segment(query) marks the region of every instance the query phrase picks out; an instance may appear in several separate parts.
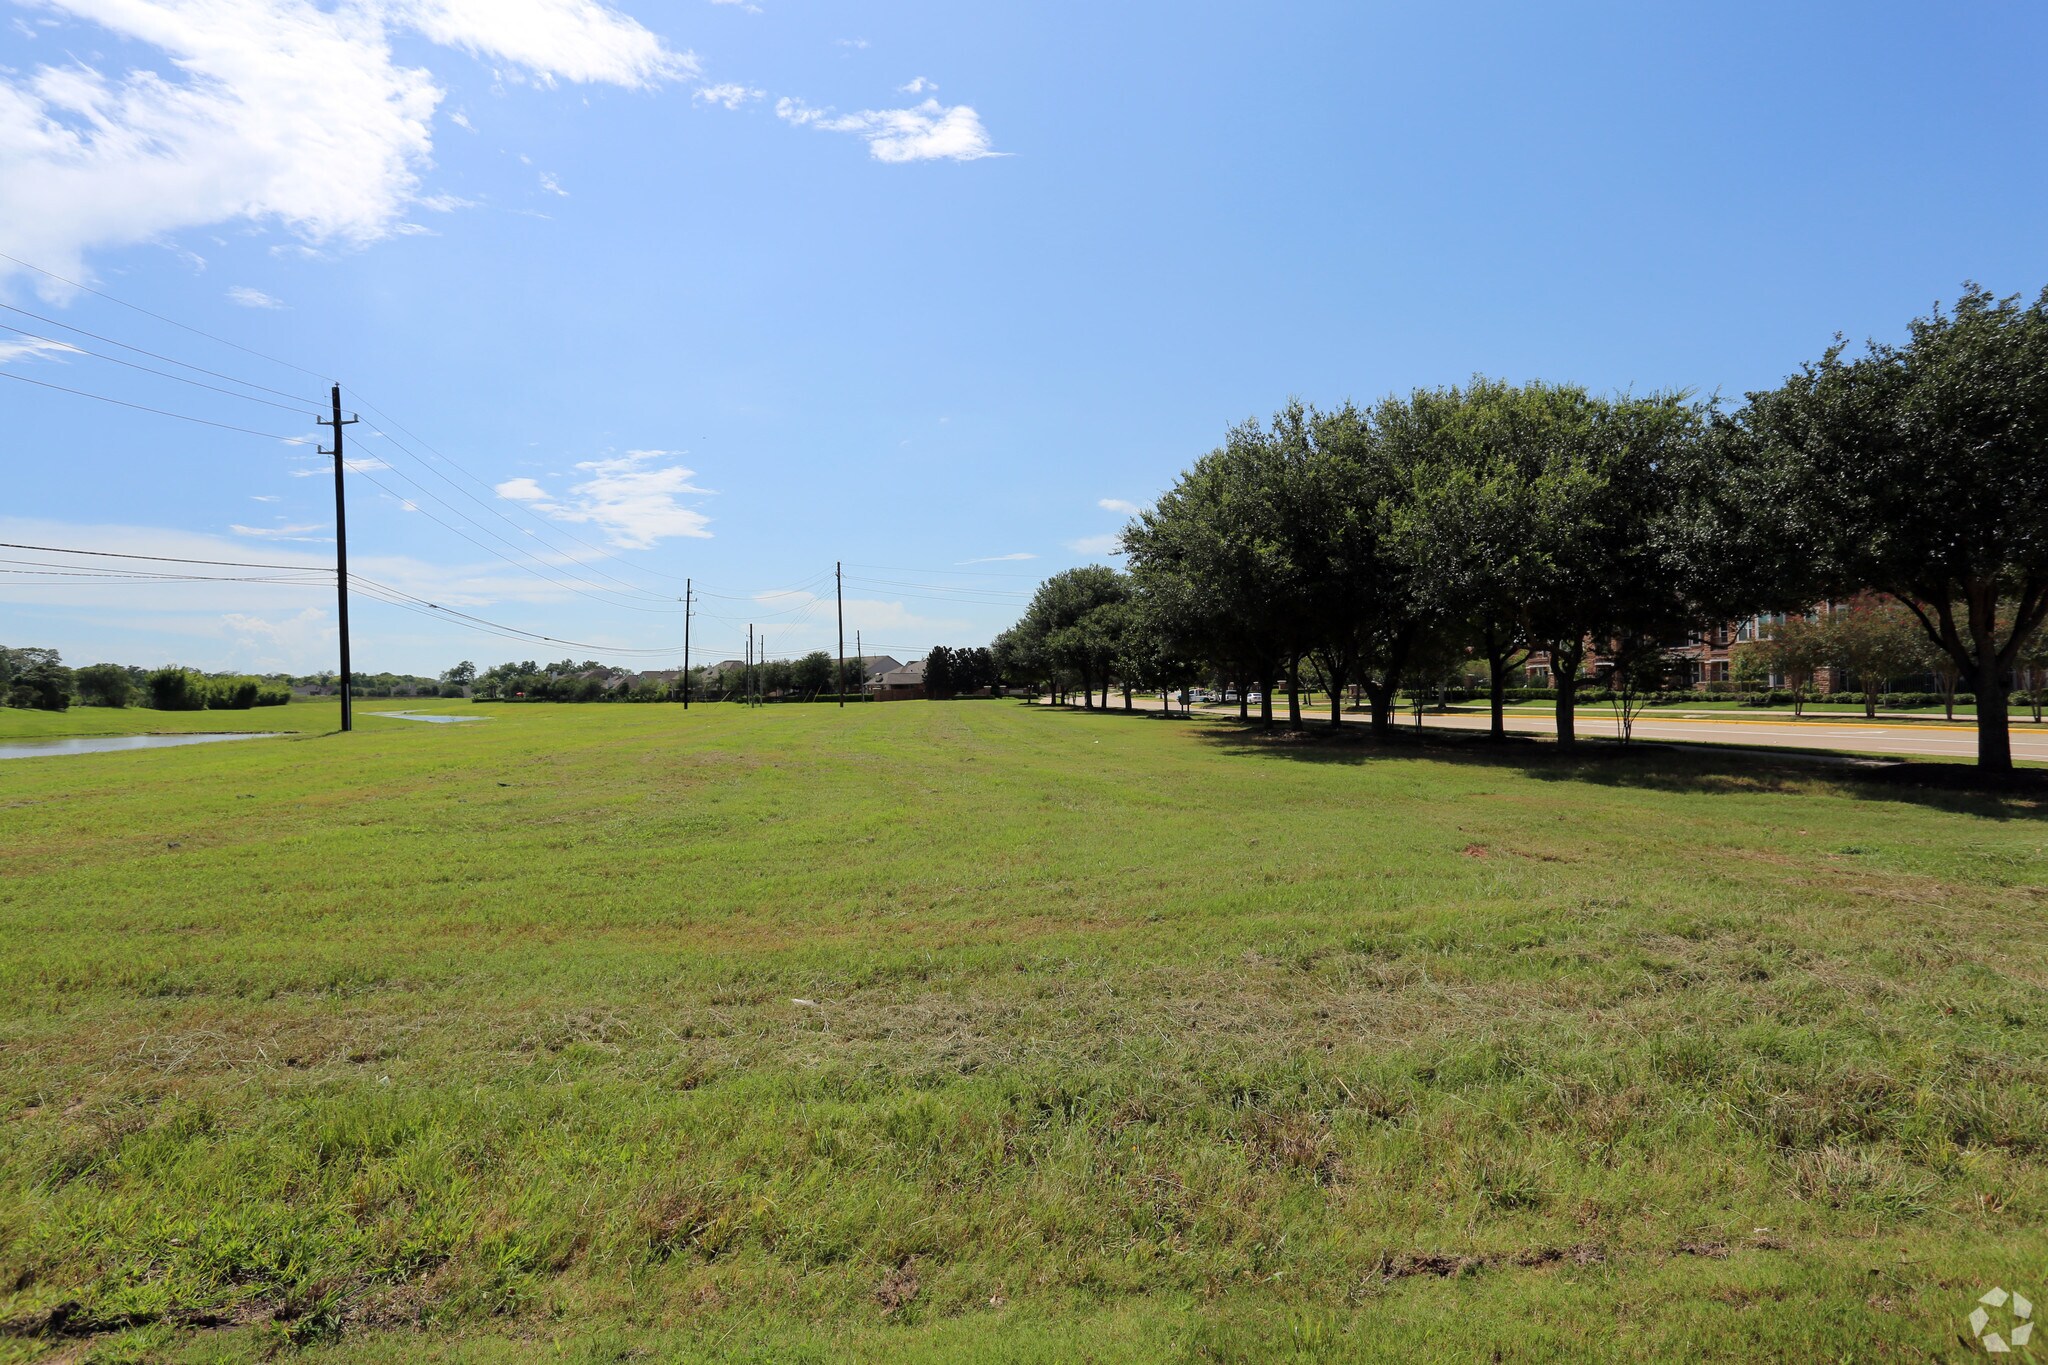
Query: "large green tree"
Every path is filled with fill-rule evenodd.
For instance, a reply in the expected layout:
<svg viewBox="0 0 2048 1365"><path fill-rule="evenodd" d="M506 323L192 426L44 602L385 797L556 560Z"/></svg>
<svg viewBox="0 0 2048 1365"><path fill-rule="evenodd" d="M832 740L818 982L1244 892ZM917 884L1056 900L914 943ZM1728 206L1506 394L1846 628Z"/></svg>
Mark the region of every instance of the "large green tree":
<svg viewBox="0 0 2048 1365"><path fill-rule="evenodd" d="M1505 738L1505 688L1511 669L1527 656L1532 641L1530 605L1551 566L1543 551L1555 538L1544 535L1538 519L1561 504L1545 482L1552 469L1566 466L1582 447L1594 407L1582 390L1538 384L1511 385L1481 377L1464 389L1419 390L1406 401L1401 425L1382 424L1404 446L1405 495L1394 509L1398 536L1423 603L1452 632L1468 636L1488 667L1492 737Z"/></svg>
<svg viewBox="0 0 2048 1365"><path fill-rule="evenodd" d="M1040 656L1049 667L1055 692L1064 677L1077 681L1087 707L1093 708L1095 691L1100 690L1107 706L1107 693L1124 626L1123 613L1132 591L1128 576L1106 566L1090 565L1055 574L1041 584L1018 627L1015 643L1022 646L1020 653Z"/></svg>
<svg viewBox="0 0 2048 1365"><path fill-rule="evenodd" d="M2048 290L2029 304L1969 285L1953 308L1913 320L1904 344L1873 342L1853 358L1841 341L1776 390L1750 394L1738 421L1747 440L1733 455L1750 496L1740 512L1795 549L1779 589L1822 596L1874 587L1905 603L1932 645L1950 659L1976 698L1979 765L1997 773L2012 769L2007 697L2013 668L2048 614Z"/></svg>
<svg viewBox="0 0 2048 1365"><path fill-rule="evenodd" d="M1200 458L1152 507L1135 518L1122 535L1133 579L1146 596L1173 601L1177 648L1211 660L1222 674L1243 684L1256 684L1261 696L1261 723L1272 726L1272 691L1290 660L1299 656L1301 603L1293 565L1286 552L1285 510L1276 498L1281 456L1267 430L1254 421L1232 428L1222 446Z"/></svg>
<svg viewBox="0 0 2048 1365"><path fill-rule="evenodd" d="M1536 564L1524 598L1530 640L1549 655L1556 691L1556 731L1559 744L1574 744L1577 695L1589 650L1614 649L1638 657L1651 643L1677 637L1691 611L1664 523L1677 513L1680 490L1671 475L1687 464L1704 435L1704 412L1680 393L1593 399L1566 388L1555 392L1574 414L1546 445L1544 467L1535 485L1528 545Z"/></svg>

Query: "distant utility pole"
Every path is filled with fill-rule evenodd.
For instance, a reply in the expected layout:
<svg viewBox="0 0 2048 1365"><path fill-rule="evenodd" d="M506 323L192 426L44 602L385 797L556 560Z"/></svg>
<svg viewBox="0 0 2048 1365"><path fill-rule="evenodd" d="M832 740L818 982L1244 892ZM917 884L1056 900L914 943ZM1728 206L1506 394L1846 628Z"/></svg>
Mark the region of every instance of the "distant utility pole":
<svg viewBox="0 0 2048 1365"><path fill-rule="evenodd" d="M867 673L864 652L861 642L861 633L857 627L856 636L856 664L862 672L863 694L865 698L865 684Z"/></svg>
<svg viewBox="0 0 2048 1365"><path fill-rule="evenodd" d="M845 702L845 686L846 682L844 654L843 599L843 563L835 562L835 595L838 619L838 674L837 678L838 706L843 709Z"/></svg>
<svg viewBox="0 0 2048 1365"><path fill-rule="evenodd" d="M685 616L685 634L683 656L682 697L685 711L689 710L690 696L690 620L693 591L693 580L686 577Z"/></svg>
<svg viewBox="0 0 2048 1365"><path fill-rule="evenodd" d="M767 650L767 643L764 634L760 642L760 676L757 682L756 695L756 705L765 705L765 688L766 678L765 669Z"/></svg>
<svg viewBox="0 0 2048 1365"><path fill-rule="evenodd" d="M743 691L745 704L751 708L753 701L754 675L754 627L750 622L745 665L743 672Z"/></svg>
<svg viewBox="0 0 2048 1365"><path fill-rule="evenodd" d="M331 427L335 444L331 451L318 448L319 453L333 455L337 554L337 586L340 644L341 731L352 732L352 686L346 545L343 427L357 423L356 417L343 420L338 382L331 387L331 418L317 422Z"/></svg>

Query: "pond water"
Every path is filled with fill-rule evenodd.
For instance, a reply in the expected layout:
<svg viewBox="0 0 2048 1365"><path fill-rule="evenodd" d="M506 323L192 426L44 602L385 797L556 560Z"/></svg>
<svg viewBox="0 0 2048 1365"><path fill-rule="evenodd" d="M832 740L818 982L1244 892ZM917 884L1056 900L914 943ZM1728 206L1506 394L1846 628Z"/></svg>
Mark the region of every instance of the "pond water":
<svg viewBox="0 0 2048 1365"><path fill-rule="evenodd" d="M0 760L11 759L162 748L273 737L280 732L231 733L166 735L90 736L44 739L0 741Z"/></svg>
<svg viewBox="0 0 2048 1365"><path fill-rule="evenodd" d="M408 720L439 724L458 723L467 723L488 719L488 717L394 711L364 711L364 715Z"/></svg>

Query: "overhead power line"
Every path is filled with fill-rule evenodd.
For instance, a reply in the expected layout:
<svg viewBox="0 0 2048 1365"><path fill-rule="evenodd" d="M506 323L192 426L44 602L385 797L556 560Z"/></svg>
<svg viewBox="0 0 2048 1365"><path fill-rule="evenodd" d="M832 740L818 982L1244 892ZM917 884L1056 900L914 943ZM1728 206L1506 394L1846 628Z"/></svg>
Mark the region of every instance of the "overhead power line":
<svg viewBox="0 0 2048 1365"><path fill-rule="evenodd" d="M546 548L563 555L580 568L588 568L574 554L551 544L510 518L499 508L485 502L461 487L387 433L372 429L368 435L385 442L501 521L518 534L540 540ZM471 525L539 563L547 564L525 546L507 540L484 527L468 514L459 510L393 465L392 471L453 514L469 521ZM599 592L625 592L651 600L666 602L675 600L671 594L653 591L599 570L594 570L599 576L619 585L617 589L606 588L599 584L586 582L587 586Z"/></svg>
<svg viewBox="0 0 2048 1365"><path fill-rule="evenodd" d="M207 426L270 439L293 445L311 444L309 438L284 436L131 402L44 381L0 370L0 377L136 410Z"/></svg>
<svg viewBox="0 0 2048 1365"><path fill-rule="evenodd" d="M205 565L219 567L260 568L312 572L327 574L333 571L323 566L307 565L285 565L238 561L231 561L146 555L4 542L0 542L0 548L128 560Z"/></svg>
<svg viewBox="0 0 2048 1365"><path fill-rule="evenodd" d="M552 535L557 535L599 555L645 575L670 582L688 582L686 576L673 575L641 566L623 558L617 551L596 545L575 534L535 515L522 504L514 504L538 526ZM418 443L429 452L495 498L499 496L495 487L381 409L359 393L363 406ZM395 439L382 431L374 434L404 449Z"/></svg>
<svg viewBox="0 0 2048 1365"><path fill-rule="evenodd" d="M678 648L656 647L626 647L588 643L548 636L504 623L493 621L444 605L352 572L349 580L370 589L392 596L385 599L393 605L415 605L419 608L454 617L499 632L537 642L637 656L669 656L680 652Z"/></svg>
<svg viewBox="0 0 2048 1365"><path fill-rule="evenodd" d="M152 367L91 351L54 338L45 337L8 324L0 323L0 327L21 336L48 342L63 348L63 353L84 356L116 364L240 400L303 415L301 409L189 378Z"/></svg>
<svg viewBox="0 0 2048 1365"><path fill-rule="evenodd" d="M247 346L220 337L135 304L1 251L0 258L70 286L203 338L312 377L318 380L326 380L328 376Z"/></svg>
<svg viewBox="0 0 2048 1365"><path fill-rule="evenodd" d="M52 318L7 303L0 303L0 307L50 326L73 332L100 342L116 346L155 359L232 383L302 402L309 402L298 395L287 391L279 390L168 356ZM44 337L38 339L53 341L61 345L70 345L57 339Z"/></svg>

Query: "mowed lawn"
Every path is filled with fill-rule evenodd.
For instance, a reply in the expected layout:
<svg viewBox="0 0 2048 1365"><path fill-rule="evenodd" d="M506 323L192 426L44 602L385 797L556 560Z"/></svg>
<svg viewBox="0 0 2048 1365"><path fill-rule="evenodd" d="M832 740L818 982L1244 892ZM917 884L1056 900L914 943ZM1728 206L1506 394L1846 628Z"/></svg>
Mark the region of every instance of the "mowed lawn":
<svg viewBox="0 0 2048 1365"><path fill-rule="evenodd" d="M447 727L364 717L347 737L320 704L233 714L227 728L298 728L294 738L0 765L0 1358L128 1360L1081 1360L1916 1360L1951 1357L1977 1295L1998 1283L2048 1303L2048 826L2035 803L1862 788L1826 769L1664 752L1563 764L1546 747L1418 749L1260 741L1225 721L1170 721L970 701L858 707L434 706L490 719ZM42 720L2 711L0 740Z"/></svg>

